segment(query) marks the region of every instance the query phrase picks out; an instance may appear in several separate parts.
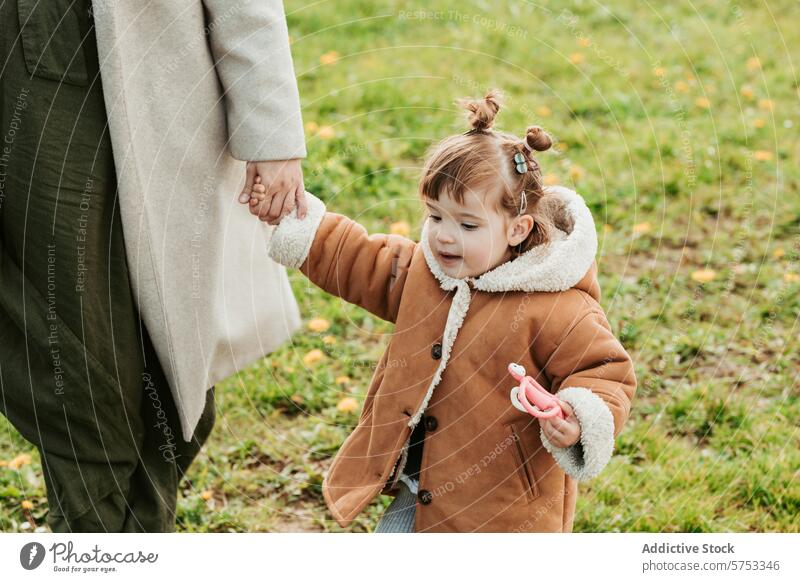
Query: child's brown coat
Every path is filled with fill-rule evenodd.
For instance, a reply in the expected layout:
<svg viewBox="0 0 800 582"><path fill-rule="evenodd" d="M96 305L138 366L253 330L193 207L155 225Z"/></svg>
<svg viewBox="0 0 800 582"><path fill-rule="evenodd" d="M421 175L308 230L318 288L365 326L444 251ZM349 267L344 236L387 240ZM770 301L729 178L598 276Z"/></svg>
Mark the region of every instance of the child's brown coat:
<svg viewBox="0 0 800 582"><path fill-rule="evenodd" d="M610 459L614 441L628 417L636 383L631 357L613 335L601 306L595 256L597 243L592 216L581 197L567 188L554 188L575 220L572 232L562 233L547 247L538 248L475 279L455 280L442 273L429 248L424 228L420 244L399 235L370 235L357 223L339 214L325 213L324 205L309 193L309 215L299 222L292 213L274 231L269 256L285 265L297 267L319 287L397 325L375 372L357 425L336 456L323 483L324 498L337 521L345 527L381 492L393 492L403 467L409 435L418 421L426 424L414 531L528 531L551 532L572 531L578 481L594 477ZM547 389L572 405L582 427L581 442L564 449L554 447L542 433L537 420L513 407L508 394L515 383L506 368L512 361L520 364Z"/></svg>

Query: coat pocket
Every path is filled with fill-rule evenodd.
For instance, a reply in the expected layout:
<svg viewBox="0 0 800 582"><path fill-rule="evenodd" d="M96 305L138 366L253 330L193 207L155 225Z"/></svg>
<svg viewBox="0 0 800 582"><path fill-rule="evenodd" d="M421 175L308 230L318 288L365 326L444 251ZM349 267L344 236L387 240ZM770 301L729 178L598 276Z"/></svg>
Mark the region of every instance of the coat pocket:
<svg viewBox="0 0 800 582"><path fill-rule="evenodd" d="M532 502L540 496L540 490L533 467L534 461L533 456L529 453L524 441L524 432L513 423L505 426L513 443L511 448L516 461L518 475L521 480L526 493L526 499L528 503Z"/></svg>
<svg viewBox="0 0 800 582"><path fill-rule="evenodd" d="M65 0L18 0L18 13L22 50L27 70L33 76L80 86L88 86L89 78L84 47L84 42L94 42L94 35L89 34L88 3ZM77 11L81 9L87 10L86 15Z"/></svg>

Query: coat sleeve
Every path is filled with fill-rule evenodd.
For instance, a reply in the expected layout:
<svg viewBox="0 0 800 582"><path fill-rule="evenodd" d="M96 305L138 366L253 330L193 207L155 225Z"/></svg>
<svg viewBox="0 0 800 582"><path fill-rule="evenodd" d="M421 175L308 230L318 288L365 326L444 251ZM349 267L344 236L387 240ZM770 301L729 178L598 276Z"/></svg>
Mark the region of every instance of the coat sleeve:
<svg viewBox="0 0 800 582"><path fill-rule="evenodd" d="M260 161L302 158L306 156L298 89L293 66L283 5L281 0L238 1L224 0L202 0L206 13L208 42L215 61L215 68L224 93L230 152L235 159L250 161Z"/></svg>
<svg viewBox="0 0 800 582"><path fill-rule="evenodd" d="M384 320L395 322L408 271L417 243L402 236L390 234L368 234L364 227L343 215L326 212L324 203L307 191L308 212L304 220L298 220L296 208L276 226L270 239L269 256L275 261L288 267L298 268L315 284L324 290L349 302L358 305Z"/></svg>
<svg viewBox="0 0 800 582"><path fill-rule="evenodd" d="M613 334L603 310L591 309L579 318L556 347L544 367L558 398L572 405L581 427L580 441L571 447L561 448L551 444L542 431L540 435L543 444L566 473L579 481L591 479L605 467L612 455L615 437L619 434L630 413L631 403L637 384L631 358Z"/></svg>

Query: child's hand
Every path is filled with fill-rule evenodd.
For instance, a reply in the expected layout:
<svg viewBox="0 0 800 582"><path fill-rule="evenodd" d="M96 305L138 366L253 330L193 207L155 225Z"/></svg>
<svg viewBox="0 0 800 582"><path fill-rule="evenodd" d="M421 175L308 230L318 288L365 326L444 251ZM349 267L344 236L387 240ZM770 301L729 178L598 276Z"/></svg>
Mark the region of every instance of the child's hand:
<svg viewBox="0 0 800 582"><path fill-rule="evenodd" d="M562 419L557 416L549 419L539 419L540 425L544 434L547 438L554 446L562 448L571 446L580 440L581 428L573 409L569 404L559 399L559 403L567 418Z"/></svg>
<svg viewBox="0 0 800 582"><path fill-rule="evenodd" d="M256 175L251 189L252 193L249 202L250 209L252 214L258 214L262 218L257 208L267 197L267 187L263 184L260 176ZM273 219L262 219L271 225L275 225L279 224L283 217L294 208L294 201L287 197L284 202L284 206L281 215Z"/></svg>

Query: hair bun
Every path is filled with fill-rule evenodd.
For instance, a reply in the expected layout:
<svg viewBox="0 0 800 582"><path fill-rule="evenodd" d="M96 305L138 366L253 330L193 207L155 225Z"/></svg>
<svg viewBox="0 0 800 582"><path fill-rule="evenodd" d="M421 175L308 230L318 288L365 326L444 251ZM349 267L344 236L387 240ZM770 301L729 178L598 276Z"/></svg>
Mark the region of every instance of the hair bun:
<svg viewBox="0 0 800 582"><path fill-rule="evenodd" d="M468 120L473 129L479 131L484 131L490 129L500 108L502 96L501 92L495 89L490 89L483 99L462 99L457 103L469 112L468 116Z"/></svg>
<svg viewBox="0 0 800 582"><path fill-rule="evenodd" d="M547 151L552 145L552 140L549 134L540 126L532 126L527 128L525 140L529 147L537 151Z"/></svg>

